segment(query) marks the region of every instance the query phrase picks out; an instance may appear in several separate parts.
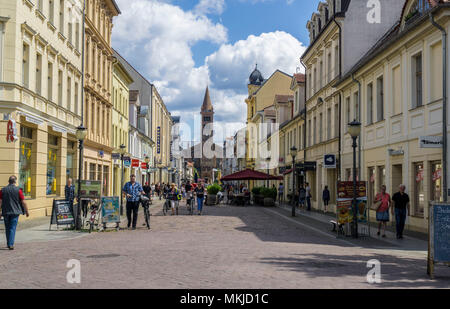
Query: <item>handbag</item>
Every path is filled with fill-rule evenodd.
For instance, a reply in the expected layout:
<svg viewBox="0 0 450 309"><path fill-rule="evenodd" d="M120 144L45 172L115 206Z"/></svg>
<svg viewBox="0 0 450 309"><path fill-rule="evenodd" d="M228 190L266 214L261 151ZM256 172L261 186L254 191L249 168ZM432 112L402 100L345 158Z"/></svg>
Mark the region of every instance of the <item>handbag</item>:
<svg viewBox="0 0 450 309"><path fill-rule="evenodd" d="M370 208L372 210L378 211L378 210L380 207L382 203L382 201L378 201L378 202L373 203Z"/></svg>

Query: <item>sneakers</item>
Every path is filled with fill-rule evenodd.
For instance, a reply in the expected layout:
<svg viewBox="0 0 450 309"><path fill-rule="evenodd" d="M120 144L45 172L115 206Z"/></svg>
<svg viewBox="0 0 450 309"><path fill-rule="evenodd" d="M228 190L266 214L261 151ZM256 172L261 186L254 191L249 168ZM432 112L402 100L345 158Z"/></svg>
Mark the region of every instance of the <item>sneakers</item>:
<svg viewBox="0 0 450 309"><path fill-rule="evenodd" d="M10 250L14 250L14 246L8 246L9 251Z"/></svg>

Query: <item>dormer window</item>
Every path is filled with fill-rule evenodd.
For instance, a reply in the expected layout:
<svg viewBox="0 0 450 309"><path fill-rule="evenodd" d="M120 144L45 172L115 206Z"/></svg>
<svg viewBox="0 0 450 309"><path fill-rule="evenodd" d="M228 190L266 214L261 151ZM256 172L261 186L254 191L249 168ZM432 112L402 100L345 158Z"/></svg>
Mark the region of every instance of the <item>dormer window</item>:
<svg viewBox="0 0 450 309"><path fill-rule="evenodd" d="M405 16L404 20L406 22L410 21L416 17L417 17L428 11L431 7L429 1L427 0L415 0L408 12Z"/></svg>

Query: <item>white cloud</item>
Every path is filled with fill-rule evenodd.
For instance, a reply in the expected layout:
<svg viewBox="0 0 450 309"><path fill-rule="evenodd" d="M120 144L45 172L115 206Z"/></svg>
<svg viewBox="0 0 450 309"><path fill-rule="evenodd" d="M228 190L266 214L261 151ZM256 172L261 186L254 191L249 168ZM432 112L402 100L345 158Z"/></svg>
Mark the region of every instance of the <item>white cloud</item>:
<svg viewBox="0 0 450 309"><path fill-rule="evenodd" d="M277 69L293 74L299 64L299 58L305 47L290 34L280 31L262 34L258 36L252 35L246 39L227 45L227 30L222 24L213 22L204 14L220 14L224 7L224 1L208 1L200 0L192 11L185 11L168 1L148 0L117 0L123 14L114 20L113 39L113 46L150 81L155 84L169 109L175 115L180 115L183 122L192 122L194 116L199 114L206 86L209 85L211 97L214 105L216 122L236 129L245 125L246 117L245 99L247 95L248 78L256 63L266 79ZM200 41L205 41L218 45L217 51L206 57L203 65L196 67L191 48Z"/></svg>
<svg viewBox="0 0 450 309"><path fill-rule="evenodd" d="M223 12L225 8L225 0L200 0L198 4L196 6L194 10L198 13L201 14L214 14L221 15Z"/></svg>

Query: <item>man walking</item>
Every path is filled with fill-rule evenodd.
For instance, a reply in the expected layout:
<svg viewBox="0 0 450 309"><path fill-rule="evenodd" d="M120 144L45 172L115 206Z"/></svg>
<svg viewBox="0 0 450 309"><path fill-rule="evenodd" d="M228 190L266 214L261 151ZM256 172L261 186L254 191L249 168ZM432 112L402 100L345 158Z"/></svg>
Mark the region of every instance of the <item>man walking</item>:
<svg viewBox="0 0 450 309"><path fill-rule="evenodd" d="M70 209L73 215L73 204L75 197L75 187L72 183L72 178L68 178L67 183L64 190L65 196L65 200L69 202L70 204Z"/></svg>
<svg viewBox="0 0 450 309"><path fill-rule="evenodd" d="M405 225L406 216L410 214L410 200L408 194L405 194L406 186L403 184L399 186L399 191L393 195L392 200L394 203L394 207L390 208L393 216L395 211L397 239L403 239L403 233Z"/></svg>
<svg viewBox="0 0 450 309"><path fill-rule="evenodd" d="M141 184L136 182L136 177L134 174L130 176L130 181L125 184L123 188L123 194L125 194L127 199L126 208L128 224L128 230L132 224L132 229L135 230L136 228L138 212L139 208L140 196L141 194L146 195L142 188Z"/></svg>
<svg viewBox="0 0 450 309"><path fill-rule="evenodd" d="M324 208L324 213L327 213L328 210L327 209L329 204L330 198L330 192L327 185L326 187L325 185L322 196Z"/></svg>
<svg viewBox="0 0 450 309"><path fill-rule="evenodd" d="M22 190L16 186L17 178L16 176L9 176L9 185L0 190L0 207L2 211L2 215L4 218L5 230L6 234L7 246L10 250L14 250L14 245L16 229L18 222L19 215L24 215L29 216L28 208L24 200L24 196Z"/></svg>
<svg viewBox="0 0 450 309"><path fill-rule="evenodd" d="M311 188L309 184L310 183L306 183L306 197L307 207L307 211L311 211Z"/></svg>
<svg viewBox="0 0 450 309"><path fill-rule="evenodd" d="M282 200L283 202L284 192L284 187L283 183L280 183L278 190L278 196L279 204L281 207Z"/></svg>

